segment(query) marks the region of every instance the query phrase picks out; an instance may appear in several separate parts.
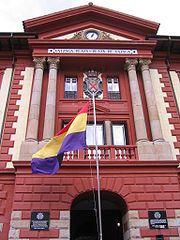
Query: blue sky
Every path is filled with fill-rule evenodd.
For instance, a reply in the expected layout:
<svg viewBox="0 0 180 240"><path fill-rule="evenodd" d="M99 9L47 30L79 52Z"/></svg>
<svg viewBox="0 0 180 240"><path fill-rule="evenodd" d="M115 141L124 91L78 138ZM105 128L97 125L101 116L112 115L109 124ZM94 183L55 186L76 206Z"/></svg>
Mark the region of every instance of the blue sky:
<svg viewBox="0 0 180 240"><path fill-rule="evenodd" d="M163 0L151 0L147 1L143 0L93 0L93 4L109 8L135 16L160 23L160 27L158 33L162 35L173 35L180 36L180 29L179 25L180 19L180 0L173 0L169 1ZM36 17L70 8L88 4L89 1L83 0L1 0L0 7L0 32L22 32L23 30L22 21Z"/></svg>

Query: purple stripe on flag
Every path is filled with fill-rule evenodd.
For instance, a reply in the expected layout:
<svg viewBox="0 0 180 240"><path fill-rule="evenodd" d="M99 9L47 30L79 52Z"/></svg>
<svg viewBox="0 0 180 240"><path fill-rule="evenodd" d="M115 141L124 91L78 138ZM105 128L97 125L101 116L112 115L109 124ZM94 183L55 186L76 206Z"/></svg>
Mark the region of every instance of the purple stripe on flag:
<svg viewBox="0 0 180 240"><path fill-rule="evenodd" d="M31 162L31 165L32 173L50 174L54 174L58 172L59 168L59 162L57 157L51 157L49 158L42 159L38 158L33 158Z"/></svg>
<svg viewBox="0 0 180 240"><path fill-rule="evenodd" d="M72 151L80 149L85 149L86 147L86 131L82 131L84 132L72 133L66 136L64 140L58 153L59 154L57 155L62 154L65 152Z"/></svg>

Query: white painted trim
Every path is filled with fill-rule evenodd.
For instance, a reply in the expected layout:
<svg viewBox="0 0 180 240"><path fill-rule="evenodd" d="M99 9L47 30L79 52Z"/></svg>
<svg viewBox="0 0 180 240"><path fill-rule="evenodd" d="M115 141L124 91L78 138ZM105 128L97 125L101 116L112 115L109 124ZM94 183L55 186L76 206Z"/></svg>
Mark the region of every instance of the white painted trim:
<svg viewBox="0 0 180 240"><path fill-rule="evenodd" d="M150 72L153 86L154 90L157 107L160 121L163 135L165 141L169 143L171 147L173 158L173 160L176 160L176 155L180 154L179 153L178 149L175 149L174 146L174 142L178 141L177 140L177 138L173 136L172 135L171 130L173 129L173 125L170 124L168 120L170 117L171 119L171 114L168 114L166 108L169 107L169 104L165 102L164 101L164 97L168 96L166 95L168 94L164 93L163 94L162 87L164 87L164 84L160 82L160 74L159 74L157 69L150 69Z"/></svg>
<svg viewBox="0 0 180 240"><path fill-rule="evenodd" d="M2 133L3 127L3 121L6 109L6 107L8 99L8 95L10 90L11 80L12 68L6 68L3 75L2 82L0 89L0 134Z"/></svg>
<svg viewBox="0 0 180 240"><path fill-rule="evenodd" d="M12 161L14 161L19 160L20 148L22 143L25 139L26 130L27 126L28 115L30 100L31 95L31 91L33 79L34 68L32 67L26 67L24 72L23 70L20 74L24 76L24 80L22 81L21 82L23 86L22 85L21 96L21 100L17 101L17 104L19 104L19 110L16 114L18 117L17 123L14 125L12 126L16 128L16 132L12 137L14 141L14 147L9 149L9 153L13 154L12 155Z"/></svg>
<svg viewBox="0 0 180 240"><path fill-rule="evenodd" d="M171 71L169 72L170 74L171 80L173 88L177 103L179 111L180 109L180 80L177 73L175 71Z"/></svg>

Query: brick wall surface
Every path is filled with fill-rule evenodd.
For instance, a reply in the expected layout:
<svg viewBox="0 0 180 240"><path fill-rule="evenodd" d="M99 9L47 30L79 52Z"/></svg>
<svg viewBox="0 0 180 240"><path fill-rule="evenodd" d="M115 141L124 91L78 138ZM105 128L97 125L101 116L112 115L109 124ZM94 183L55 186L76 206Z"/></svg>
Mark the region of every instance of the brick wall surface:
<svg viewBox="0 0 180 240"><path fill-rule="evenodd" d="M174 146L176 150L177 149L180 150L180 117L178 111L178 107L176 104L175 98L169 74L166 67L165 66L163 67L159 67L159 73L162 75L161 82L164 86L162 88L163 93L165 93L164 100L168 105L166 109L168 114L170 115L169 120L169 125L170 123L173 127L172 131L171 129L172 136L175 136ZM179 154L177 156L177 160L180 160L180 151Z"/></svg>
<svg viewBox="0 0 180 240"><path fill-rule="evenodd" d="M27 239L65 239L61 236L64 234L68 235L68 221L61 222L60 212L63 211L68 212L74 199L81 193L92 190L92 180L90 176L82 177L77 177L58 175L49 176L25 174L17 175L15 189L13 207L13 212L21 212L21 222L15 224L11 221L11 233L18 234L19 239L29 238ZM101 177L101 189L117 193L125 200L129 211L138 211L138 220L129 222L131 227L129 231L132 237L129 239L134 239L135 235L138 234L135 239L155 239L155 235L160 234L164 234L166 240L175 237L180 237L179 229L180 227L179 219L180 199L180 190L177 175L175 174L133 174L127 175L123 174L114 177L106 176ZM29 229L31 210L46 210L50 211L51 220L50 231L30 231ZM148 224L148 210L166 210L170 228L163 230L150 230Z"/></svg>
<svg viewBox="0 0 180 240"><path fill-rule="evenodd" d="M2 137L2 142L0 152L0 157L1 161L0 166L1 169L5 168L7 162L12 160L12 155L8 154L9 150L10 147L11 149L14 145L14 141L12 140L11 139L11 135L15 133L16 130L15 125L16 121L17 123L17 118L18 118L15 113L19 108L19 104L18 106L17 101L21 99L21 96L18 91L22 89L22 85L20 83L21 80L23 80L23 76L21 76L21 71L22 71L26 68L22 65L17 66L15 67L13 80L10 92L10 96L7 109L7 112L4 125L4 129Z"/></svg>
<svg viewBox="0 0 180 240"><path fill-rule="evenodd" d="M8 175L6 171L6 174L3 173L0 174L0 239L3 240L7 240L8 238L8 234L10 226L10 220L12 208L13 199L14 189L14 183L15 177L13 173L9 173Z"/></svg>

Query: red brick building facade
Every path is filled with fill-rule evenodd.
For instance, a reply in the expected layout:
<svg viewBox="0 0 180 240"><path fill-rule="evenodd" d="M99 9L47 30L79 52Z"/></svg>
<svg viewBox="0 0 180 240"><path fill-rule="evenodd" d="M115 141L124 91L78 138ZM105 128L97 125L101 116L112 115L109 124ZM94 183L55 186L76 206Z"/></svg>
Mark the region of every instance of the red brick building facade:
<svg viewBox="0 0 180 240"><path fill-rule="evenodd" d="M91 4L24 21L24 33L0 33L0 160L0 239L4 240L9 239L29 240L38 239L81 240L84 235L88 239L96 239L97 234L94 205L97 190L96 169L92 132L93 114L91 105L88 115L88 131L87 136L88 150L65 154L62 166L57 175L36 175L31 173L30 161L32 154L39 149L76 114L87 101L84 88L87 78L98 78L103 89L96 101L98 149L100 166L103 231L103 240L110 239L136 240L134 239L153 240L157 239L174 240L180 239L180 188L179 175L180 120L179 116L180 98L180 37L174 37L157 35L159 24ZM50 216L49 231L30 229L31 212L41 212L49 212ZM152 229L149 224L149 212L159 214L164 211L167 217L168 227Z"/></svg>

